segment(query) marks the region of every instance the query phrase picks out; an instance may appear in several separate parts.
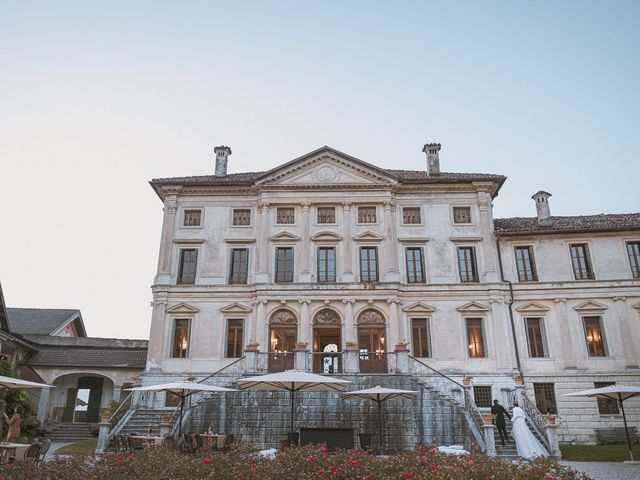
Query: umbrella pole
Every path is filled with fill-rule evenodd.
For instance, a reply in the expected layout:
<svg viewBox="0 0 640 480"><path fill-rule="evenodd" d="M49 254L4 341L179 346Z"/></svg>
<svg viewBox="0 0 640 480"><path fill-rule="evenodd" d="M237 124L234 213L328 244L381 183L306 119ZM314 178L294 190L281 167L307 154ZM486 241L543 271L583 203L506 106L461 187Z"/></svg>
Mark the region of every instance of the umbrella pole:
<svg viewBox="0 0 640 480"><path fill-rule="evenodd" d="M630 461L634 461L633 453L627 423L624 407L623 400L620 399L619 401L622 413L625 430L628 446L629 451Z"/></svg>
<svg viewBox="0 0 640 480"><path fill-rule="evenodd" d="M291 415L290 432L294 433L294 404L295 390L290 390L291 410Z"/></svg>
<svg viewBox="0 0 640 480"><path fill-rule="evenodd" d="M183 396L180 405L179 425L179 436L181 436L181 431L183 415L183 411L184 403L186 399L186 396Z"/></svg>
<svg viewBox="0 0 640 480"><path fill-rule="evenodd" d="M379 423L378 421L379 429L379 440L378 438L379 444L379 454L381 455L383 454L382 441L382 404L381 400L377 400L378 405Z"/></svg>

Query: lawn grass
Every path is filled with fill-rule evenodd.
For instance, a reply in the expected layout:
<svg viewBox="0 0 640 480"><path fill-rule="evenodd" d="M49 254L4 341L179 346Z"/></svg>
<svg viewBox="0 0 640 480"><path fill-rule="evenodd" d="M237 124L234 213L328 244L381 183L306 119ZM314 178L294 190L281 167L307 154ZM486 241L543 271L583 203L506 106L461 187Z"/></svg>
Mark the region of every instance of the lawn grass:
<svg viewBox="0 0 640 480"><path fill-rule="evenodd" d="M628 446L625 444L619 444L615 445L560 445L563 460L580 461L622 461L629 460ZM640 459L640 445L632 445L634 459Z"/></svg>
<svg viewBox="0 0 640 480"><path fill-rule="evenodd" d="M73 443L65 446L53 452L54 454L75 455L80 455L93 454L97 446L97 437L88 439Z"/></svg>

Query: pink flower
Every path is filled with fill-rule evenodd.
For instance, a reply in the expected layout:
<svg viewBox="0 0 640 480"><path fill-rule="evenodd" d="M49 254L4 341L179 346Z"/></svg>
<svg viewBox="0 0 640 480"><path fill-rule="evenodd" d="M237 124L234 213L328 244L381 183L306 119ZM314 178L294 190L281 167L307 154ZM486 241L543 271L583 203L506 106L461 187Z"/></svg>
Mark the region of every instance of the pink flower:
<svg viewBox="0 0 640 480"><path fill-rule="evenodd" d="M204 464L209 465L210 463L210 459L208 458L204 458L203 460Z"/></svg>
<svg viewBox="0 0 640 480"><path fill-rule="evenodd" d="M431 464L431 470L433 471L437 470L437 466L435 464Z"/></svg>
<svg viewBox="0 0 640 480"><path fill-rule="evenodd" d="M257 464L256 463L252 463L251 465L250 463L250 467L251 469L255 469L257 468Z"/></svg>
<svg viewBox="0 0 640 480"><path fill-rule="evenodd" d="M410 479L413 478L413 474L411 472L407 472L404 474L404 478Z"/></svg>
<svg viewBox="0 0 640 480"><path fill-rule="evenodd" d="M427 464L426 458L425 460L424 458L420 460L420 464L425 465Z"/></svg>
<svg viewBox="0 0 640 480"><path fill-rule="evenodd" d="M118 455L118 460L121 460L125 457L123 455Z"/></svg>
<svg viewBox="0 0 640 480"><path fill-rule="evenodd" d="M320 474L320 475L325 473L325 469L321 467L321 468L318 469L318 474Z"/></svg>
<svg viewBox="0 0 640 480"><path fill-rule="evenodd" d="M315 462L315 458L312 456L311 455L308 459L308 462L311 463Z"/></svg>
<svg viewBox="0 0 640 480"><path fill-rule="evenodd" d="M359 461L358 463L358 460L354 460L356 459L352 460L351 459L351 464L354 465L358 465Z"/></svg>
<svg viewBox="0 0 640 480"><path fill-rule="evenodd" d="M115 457L115 453L112 452L111 455L113 457Z"/></svg>
<svg viewBox="0 0 640 480"><path fill-rule="evenodd" d="M338 472L336 471L334 471L333 474L334 477L337 477L338 476Z"/></svg>
<svg viewBox="0 0 640 480"><path fill-rule="evenodd" d="M330 450L326 447L321 447L320 450L322 453L326 453Z"/></svg>
<svg viewBox="0 0 640 480"><path fill-rule="evenodd" d="M335 470L335 466L330 466L329 469L330 471L334 471Z"/></svg>
<svg viewBox="0 0 640 480"><path fill-rule="evenodd" d="M359 451L355 451L354 454L354 456L359 456L360 454L360 452Z"/></svg>

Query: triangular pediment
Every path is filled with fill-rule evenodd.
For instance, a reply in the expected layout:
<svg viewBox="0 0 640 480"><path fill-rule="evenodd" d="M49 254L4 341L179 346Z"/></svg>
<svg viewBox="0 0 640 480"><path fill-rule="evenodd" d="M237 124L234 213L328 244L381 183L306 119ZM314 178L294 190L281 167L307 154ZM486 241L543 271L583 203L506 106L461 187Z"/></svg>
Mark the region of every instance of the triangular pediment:
<svg viewBox="0 0 640 480"><path fill-rule="evenodd" d="M382 169L329 147L325 146L273 169L267 172L257 179L256 185L291 187L307 186L330 187L352 185L390 185L398 183L395 177Z"/></svg>
<svg viewBox="0 0 640 480"><path fill-rule="evenodd" d="M464 313L469 313L486 312L490 310L489 307L476 302L470 302L457 308L457 311Z"/></svg>
<svg viewBox="0 0 640 480"><path fill-rule="evenodd" d="M378 242L383 240L383 237L375 233L370 231L366 231L354 237L353 238L354 241L371 241Z"/></svg>
<svg viewBox="0 0 640 480"><path fill-rule="evenodd" d="M168 308L165 312L175 314L194 314L199 312L199 309L185 303L180 303Z"/></svg>
<svg viewBox="0 0 640 480"><path fill-rule="evenodd" d="M249 313L253 310L251 308L239 303L235 302L233 303L228 305L220 309L221 312L226 313L240 313L244 314Z"/></svg>
<svg viewBox="0 0 640 480"><path fill-rule="evenodd" d="M292 233L285 231L272 236L270 238L271 241L296 241L300 240L300 237Z"/></svg>
<svg viewBox="0 0 640 480"><path fill-rule="evenodd" d="M531 301L515 309L518 312L522 314L543 314L547 312L549 308L539 303Z"/></svg>
<svg viewBox="0 0 640 480"><path fill-rule="evenodd" d="M343 240L341 236L334 232L328 231L323 231L314 235L311 239L312 240L317 242L326 241L338 241Z"/></svg>
<svg viewBox="0 0 640 480"><path fill-rule="evenodd" d="M404 308L403 307L403 311L409 313L431 313L435 311L435 308L429 305L422 302L416 302Z"/></svg>
<svg viewBox="0 0 640 480"><path fill-rule="evenodd" d="M579 311L602 311L607 309L608 307L604 305L592 300L589 300L585 302L575 307L574 306L574 310Z"/></svg>

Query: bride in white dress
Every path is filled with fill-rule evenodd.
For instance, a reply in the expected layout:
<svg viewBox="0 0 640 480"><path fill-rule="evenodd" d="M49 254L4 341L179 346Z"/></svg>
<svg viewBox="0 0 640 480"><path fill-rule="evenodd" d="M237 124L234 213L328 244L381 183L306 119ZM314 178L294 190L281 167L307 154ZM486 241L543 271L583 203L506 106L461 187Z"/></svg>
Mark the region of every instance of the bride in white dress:
<svg viewBox="0 0 640 480"><path fill-rule="evenodd" d="M518 455L526 459L532 458L538 456L543 456L545 457L550 456L544 447L533 434L529 429L526 423L524 411L514 401L514 407L512 411L512 416L511 420L512 424L512 431L511 433L515 441L517 451Z"/></svg>

